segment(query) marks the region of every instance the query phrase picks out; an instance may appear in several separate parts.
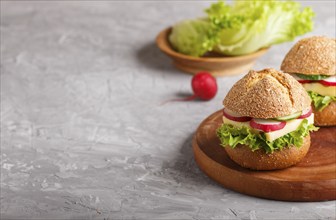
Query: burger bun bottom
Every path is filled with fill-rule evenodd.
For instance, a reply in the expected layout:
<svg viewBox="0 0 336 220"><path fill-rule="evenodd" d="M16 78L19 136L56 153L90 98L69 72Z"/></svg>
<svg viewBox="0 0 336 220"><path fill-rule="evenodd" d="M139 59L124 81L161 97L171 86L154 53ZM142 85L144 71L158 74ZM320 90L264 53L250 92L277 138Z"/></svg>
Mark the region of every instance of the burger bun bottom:
<svg viewBox="0 0 336 220"><path fill-rule="evenodd" d="M286 147L281 150L277 150L272 153L266 153L264 149L260 149L253 152L248 146L244 145L237 145L234 149L227 145L224 149L232 160L242 167L247 168L254 170L270 170L283 169L294 165L300 162L304 158L308 151L310 146L310 135L308 134L303 141L303 145L299 148L293 145Z"/></svg>
<svg viewBox="0 0 336 220"><path fill-rule="evenodd" d="M333 100L330 104L321 111L317 111L313 106L314 118L314 124L317 126L335 126L336 124L336 102L334 101Z"/></svg>

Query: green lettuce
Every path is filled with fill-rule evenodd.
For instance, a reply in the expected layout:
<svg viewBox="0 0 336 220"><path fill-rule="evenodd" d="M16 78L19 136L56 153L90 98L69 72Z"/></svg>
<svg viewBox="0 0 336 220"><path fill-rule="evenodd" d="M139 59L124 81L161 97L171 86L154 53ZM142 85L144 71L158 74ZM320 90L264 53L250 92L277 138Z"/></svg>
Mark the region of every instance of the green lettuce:
<svg viewBox="0 0 336 220"><path fill-rule="evenodd" d="M314 106L317 111L321 111L326 107L333 101L336 101L336 96L324 96L312 91L308 91L308 93L312 101Z"/></svg>
<svg viewBox="0 0 336 220"><path fill-rule="evenodd" d="M169 40L172 46L176 51L189 55L198 57L201 56L207 52L212 50L213 46L214 48L216 38L212 28L212 24L205 18L201 18L199 19L189 20L185 20L178 23L174 26L170 35L169 36Z"/></svg>
<svg viewBox="0 0 336 220"><path fill-rule="evenodd" d="M308 120L304 119L296 130L274 140L275 141L270 141L266 140L265 134L261 132L262 133L257 133L253 132L250 128L246 127L241 127L239 128L229 124L222 124L217 130L217 135L219 138L223 147L229 146L235 148L239 144L246 145L250 147L252 151L260 149L264 149L267 153L271 153L277 150L281 150L285 147L292 145L297 147L301 147L303 143L304 138L308 135L310 131L315 131L319 129L312 124L308 124Z"/></svg>
<svg viewBox="0 0 336 220"><path fill-rule="evenodd" d="M313 26L312 19L314 14L311 8L305 8L300 12L301 4L293 1L276 1L270 0L266 1L254 0L250 1L236 1L234 5L229 6L222 2L214 3L207 11L208 15L211 21L221 29L219 33L219 42L214 49L218 52L228 55L241 55L251 53L263 48L269 47L272 45L294 40L296 36L302 35L312 30Z"/></svg>
<svg viewBox="0 0 336 220"><path fill-rule="evenodd" d="M309 75L296 73L297 76L302 79L309 80L322 80L331 76L327 75Z"/></svg>
<svg viewBox="0 0 336 220"><path fill-rule="evenodd" d="M312 18L314 14L311 8L307 7L301 10L301 4L291 1L261 0L240 1L236 0L232 5L225 4L222 0L206 9L207 17L182 21L173 26L169 40L172 46L176 51L193 56L201 56L210 51L214 51L224 55L240 55L247 54L272 45L294 40L295 37L302 35L312 30L313 26Z"/></svg>

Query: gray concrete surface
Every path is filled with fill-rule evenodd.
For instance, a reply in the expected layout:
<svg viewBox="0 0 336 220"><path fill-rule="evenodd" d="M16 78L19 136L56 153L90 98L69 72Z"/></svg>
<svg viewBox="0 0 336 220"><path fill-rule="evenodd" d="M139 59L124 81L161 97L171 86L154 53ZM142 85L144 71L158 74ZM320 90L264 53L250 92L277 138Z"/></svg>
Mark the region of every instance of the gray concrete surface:
<svg viewBox="0 0 336 220"><path fill-rule="evenodd" d="M210 102L178 102L159 105L164 101L183 93L190 93L190 77L173 68L170 60L156 48L154 40L158 32L180 20L202 15L202 10L210 3L199 1L61 1L37 2L21 1L1 1L1 207L1 219L335 219L335 201L308 203L283 202L260 199L240 194L224 188L212 181L199 170L193 159L191 147L191 138L199 123L208 115L221 108L221 101L231 87L242 75L218 79L219 88L218 95ZM317 14L315 28L309 35L325 35L335 37L335 1L303 1L303 5L311 5ZM293 44L292 42L275 46L256 63L255 69L270 67L278 68L284 55Z"/></svg>

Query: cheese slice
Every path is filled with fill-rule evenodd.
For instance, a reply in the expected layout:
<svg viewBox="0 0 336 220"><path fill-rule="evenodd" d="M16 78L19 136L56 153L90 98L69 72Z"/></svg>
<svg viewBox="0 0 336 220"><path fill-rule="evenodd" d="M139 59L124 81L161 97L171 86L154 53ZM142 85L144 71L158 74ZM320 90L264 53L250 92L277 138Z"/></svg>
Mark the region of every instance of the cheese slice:
<svg viewBox="0 0 336 220"><path fill-rule="evenodd" d="M300 125L303 119L292 119L294 120L286 121L286 126L282 129L275 131L265 133L265 136L268 141L273 141L278 138L283 136L291 132L296 130ZM312 115L307 118L308 122L308 124L313 124L314 122L314 114L310 114Z"/></svg>
<svg viewBox="0 0 336 220"><path fill-rule="evenodd" d="M247 127L251 128L249 124L249 121L245 122L240 122L234 121L229 119L224 116L223 117L223 123L226 124L230 124L235 126L236 127L240 127L238 128L245 126L243 127Z"/></svg>
<svg viewBox="0 0 336 220"><path fill-rule="evenodd" d="M276 131L269 132L265 132L265 136L268 141L273 141L278 138L283 136L291 132L296 130L300 125L303 119L295 119L287 121L286 120L286 124L284 128ZM230 124L237 127L242 127L244 126L249 128L253 131L257 133L262 132L259 130L257 130L251 127L248 120L248 122L239 122L231 120L223 116L223 123L226 124ZM314 122L314 114L310 114L312 115L305 119L309 120L308 121L308 124L313 124Z"/></svg>
<svg viewBox="0 0 336 220"><path fill-rule="evenodd" d="M312 91L324 96L336 96L336 86L325 86L320 83L305 83L301 85L308 91Z"/></svg>

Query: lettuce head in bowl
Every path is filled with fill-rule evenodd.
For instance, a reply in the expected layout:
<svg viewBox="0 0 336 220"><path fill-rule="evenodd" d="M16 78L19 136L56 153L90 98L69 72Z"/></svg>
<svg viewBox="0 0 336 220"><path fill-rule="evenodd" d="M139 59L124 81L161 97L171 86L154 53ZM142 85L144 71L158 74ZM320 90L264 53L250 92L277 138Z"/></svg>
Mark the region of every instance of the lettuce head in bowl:
<svg viewBox="0 0 336 220"><path fill-rule="evenodd" d="M204 56L208 52L215 52L221 55L228 56L238 56L252 53L275 44L279 44L284 42L293 41L296 37L312 31L314 13L310 7L302 8L300 3L292 1L257 0L245 1L236 1L231 5L221 1L213 4L205 10L207 16L190 20L185 20L174 25L169 36L169 42L176 51L183 54L196 57Z"/></svg>

